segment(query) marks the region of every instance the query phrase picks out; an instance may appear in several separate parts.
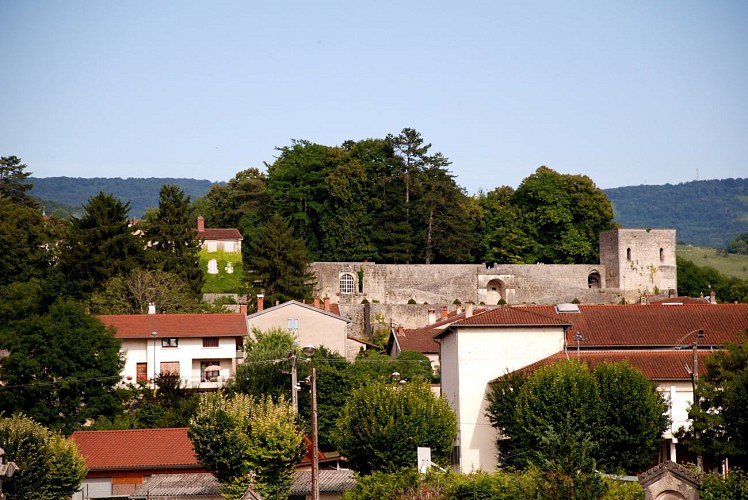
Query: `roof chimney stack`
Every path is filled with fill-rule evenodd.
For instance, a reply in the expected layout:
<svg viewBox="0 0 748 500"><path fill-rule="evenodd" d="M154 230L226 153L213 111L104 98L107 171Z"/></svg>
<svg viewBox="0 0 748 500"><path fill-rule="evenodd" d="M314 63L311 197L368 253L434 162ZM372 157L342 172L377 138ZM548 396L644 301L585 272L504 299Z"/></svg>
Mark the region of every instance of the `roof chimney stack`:
<svg viewBox="0 0 748 500"><path fill-rule="evenodd" d="M320 308L320 300L318 295L316 294L315 293L313 303L313 307L318 308Z"/></svg>
<svg viewBox="0 0 748 500"><path fill-rule="evenodd" d="M197 219L197 228L198 232L204 232L205 229L204 224L204 220L203 216L199 215Z"/></svg>
<svg viewBox="0 0 748 500"><path fill-rule="evenodd" d="M156 307L155 303L152 302L148 304L148 314L151 315L155 315L156 313Z"/></svg>
<svg viewBox="0 0 748 500"><path fill-rule="evenodd" d="M264 294L258 294L257 297L257 311L259 312L263 310L264 310Z"/></svg>
<svg viewBox="0 0 748 500"><path fill-rule="evenodd" d="M427 324L430 325L435 323L436 321L436 310L434 309L429 309L428 312L428 317Z"/></svg>
<svg viewBox="0 0 748 500"><path fill-rule="evenodd" d="M473 315L474 305L472 301L467 301L465 305L465 318L469 318Z"/></svg>
<svg viewBox="0 0 748 500"><path fill-rule="evenodd" d="M329 296L325 296L324 299L324 309L326 312L330 312L331 308L330 304L330 300Z"/></svg>
<svg viewBox="0 0 748 500"><path fill-rule="evenodd" d="M441 312L440 319L447 319L448 315L448 308L446 305L442 305L444 306L441 306Z"/></svg>

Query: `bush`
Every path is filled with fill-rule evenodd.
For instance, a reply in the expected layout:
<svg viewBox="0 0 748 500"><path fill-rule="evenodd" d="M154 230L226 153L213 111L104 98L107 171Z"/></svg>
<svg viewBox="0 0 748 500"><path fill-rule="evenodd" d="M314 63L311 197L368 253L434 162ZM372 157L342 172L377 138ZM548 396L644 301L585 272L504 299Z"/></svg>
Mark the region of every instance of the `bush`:
<svg viewBox="0 0 748 500"><path fill-rule="evenodd" d="M748 499L748 475L738 468L732 468L725 478L718 474L706 474L702 476L702 485L700 491L700 499L705 500L732 499Z"/></svg>

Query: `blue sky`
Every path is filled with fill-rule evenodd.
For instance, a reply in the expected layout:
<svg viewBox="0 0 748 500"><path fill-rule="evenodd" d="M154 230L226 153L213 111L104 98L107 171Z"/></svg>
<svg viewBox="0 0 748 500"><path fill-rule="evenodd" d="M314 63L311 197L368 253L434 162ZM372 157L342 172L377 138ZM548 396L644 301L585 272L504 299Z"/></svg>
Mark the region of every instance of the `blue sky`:
<svg viewBox="0 0 748 500"><path fill-rule="evenodd" d="M264 1L0 0L0 59L4 73L0 85L0 154L21 156L36 177L185 177L226 181L243 169L271 164L279 148L299 138L331 146L414 128L450 161L458 183L471 193L504 185L515 187L541 164L563 173L586 174L601 188L748 176L748 2L744 1L437 1Z"/></svg>

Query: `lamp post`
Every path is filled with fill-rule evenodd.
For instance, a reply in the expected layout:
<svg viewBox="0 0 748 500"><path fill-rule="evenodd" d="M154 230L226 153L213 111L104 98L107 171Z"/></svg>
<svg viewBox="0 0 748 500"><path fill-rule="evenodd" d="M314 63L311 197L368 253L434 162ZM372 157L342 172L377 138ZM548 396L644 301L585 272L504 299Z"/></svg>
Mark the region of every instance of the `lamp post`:
<svg viewBox="0 0 748 500"><path fill-rule="evenodd" d="M158 335L156 331L152 331L151 335L153 339L153 377L152 375L153 386L155 389L156 369L156 339L157 335Z"/></svg>
<svg viewBox="0 0 748 500"><path fill-rule="evenodd" d="M316 390L316 372L314 364L314 356L317 349L313 346L306 346L302 349L305 355L309 357L310 363L311 406L311 429L312 451L311 488L312 500L319 500L319 493L318 474L319 470L318 451L317 411Z"/></svg>
<svg viewBox="0 0 748 500"><path fill-rule="evenodd" d="M577 345L577 354L578 362L582 361L581 360L580 349L580 342L586 339L584 337L579 330L577 331L575 335L571 338L576 341Z"/></svg>

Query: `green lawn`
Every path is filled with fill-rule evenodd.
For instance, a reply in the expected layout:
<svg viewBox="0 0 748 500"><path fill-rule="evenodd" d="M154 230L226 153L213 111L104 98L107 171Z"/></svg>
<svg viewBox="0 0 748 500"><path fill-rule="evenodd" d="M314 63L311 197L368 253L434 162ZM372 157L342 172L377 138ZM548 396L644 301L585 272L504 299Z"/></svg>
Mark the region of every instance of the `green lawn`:
<svg viewBox="0 0 748 500"><path fill-rule="evenodd" d="M206 277L206 280L202 288L202 293L241 293L244 291L243 278L243 267L241 253L229 253L221 251L211 252L210 253L205 250L201 250L200 255L200 263ZM212 259L217 259L218 274L208 274L208 262ZM229 261L233 267L233 273L228 273L226 270Z"/></svg>
<svg viewBox="0 0 748 500"><path fill-rule="evenodd" d="M732 276L744 279L748 279L748 255L726 254L718 255L717 248L699 247L688 245L677 245L676 252L678 256L690 261L699 266L708 266L717 270L721 273L727 276Z"/></svg>

